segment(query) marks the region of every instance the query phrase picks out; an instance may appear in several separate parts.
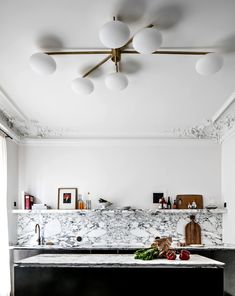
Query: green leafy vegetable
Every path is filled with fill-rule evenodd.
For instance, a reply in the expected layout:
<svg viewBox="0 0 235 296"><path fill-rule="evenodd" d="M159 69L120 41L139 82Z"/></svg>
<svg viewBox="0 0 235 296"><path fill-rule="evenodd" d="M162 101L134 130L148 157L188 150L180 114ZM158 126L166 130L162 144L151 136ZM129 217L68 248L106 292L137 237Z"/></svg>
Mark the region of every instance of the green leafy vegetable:
<svg viewBox="0 0 235 296"><path fill-rule="evenodd" d="M137 259L148 260L152 260L158 258L159 252L160 251L156 248L152 248L152 247L150 248L146 248L137 250L134 254L135 255L134 258Z"/></svg>

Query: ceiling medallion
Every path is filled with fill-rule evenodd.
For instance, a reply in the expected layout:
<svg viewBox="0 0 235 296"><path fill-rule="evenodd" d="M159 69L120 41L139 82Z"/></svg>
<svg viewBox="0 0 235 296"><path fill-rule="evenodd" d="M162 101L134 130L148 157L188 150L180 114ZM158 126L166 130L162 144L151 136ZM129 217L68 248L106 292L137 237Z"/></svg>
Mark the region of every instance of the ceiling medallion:
<svg viewBox="0 0 235 296"><path fill-rule="evenodd" d="M96 65L80 77L75 77L71 84L72 90L78 94L88 94L92 93L94 89L94 85L91 79L88 78L89 75L103 64L111 60L114 64L114 72L107 75L105 79L105 85L110 89L116 91L120 91L126 88L128 84L128 79L126 75L120 71L121 56L124 54L152 54L175 55L196 55L201 56L196 63L196 71L202 75L209 75L218 72L223 64L223 58L220 54L212 52L199 50L195 51L175 50L160 50L163 40L162 34L157 28L157 27L151 24L137 32L134 36L130 37L130 30L126 24L113 17L113 21L108 22L102 26L99 32L99 36L100 40L107 50L85 50L69 51L65 50L59 51L39 52L32 55L29 62L33 71L39 74L46 75L54 73L57 67L54 57L58 55L78 55L103 54L108 55ZM134 50L127 47L132 43Z"/></svg>

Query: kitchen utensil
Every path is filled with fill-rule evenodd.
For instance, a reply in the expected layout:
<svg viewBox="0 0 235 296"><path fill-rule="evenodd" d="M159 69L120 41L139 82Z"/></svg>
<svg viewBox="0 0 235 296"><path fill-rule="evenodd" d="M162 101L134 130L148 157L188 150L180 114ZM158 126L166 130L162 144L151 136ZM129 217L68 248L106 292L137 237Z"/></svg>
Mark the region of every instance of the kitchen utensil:
<svg viewBox="0 0 235 296"><path fill-rule="evenodd" d="M186 245L190 245L201 244L201 228L199 224L195 222L195 216L193 215L190 216L191 221L190 222L186 224L185 229L185 239Z"/></svg>

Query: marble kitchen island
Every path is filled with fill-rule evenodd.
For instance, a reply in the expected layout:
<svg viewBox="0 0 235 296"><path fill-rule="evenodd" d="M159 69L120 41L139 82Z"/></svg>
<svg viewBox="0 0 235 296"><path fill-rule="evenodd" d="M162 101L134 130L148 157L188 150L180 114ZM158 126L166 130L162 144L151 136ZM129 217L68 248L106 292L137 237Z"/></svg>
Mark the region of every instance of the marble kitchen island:
<svg viewBox="0 0 235 296"><path fill-rule="evenodd" d="M224 263L198 255L191 255L190 260L185 261L177 259L173 261L165 259L158 259L147 261L134 259L134 254L42 254L30 257L15 262L14 266L15 280L15 295L42 295L46 294L51 295L77 295L81 296L90 295L102 296L131 295L146 295L151 294L153 290L157 293L161 291L166 295L172 295L172 293L183 295L211 295L215 296L223 295L223 273Z"/></svg>

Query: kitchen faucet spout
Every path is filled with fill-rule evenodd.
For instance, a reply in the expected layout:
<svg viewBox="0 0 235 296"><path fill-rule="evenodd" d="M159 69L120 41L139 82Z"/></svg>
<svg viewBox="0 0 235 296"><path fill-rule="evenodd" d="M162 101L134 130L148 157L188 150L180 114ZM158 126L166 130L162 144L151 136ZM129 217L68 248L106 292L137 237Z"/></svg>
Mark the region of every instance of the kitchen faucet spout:
<svg viewBox="0 0 235 296"><path fill-rule="evenodd" d="M37 224L35 226L35 233L37 233L38 234L37 239L38 245L41 245L41 239L40 230L40 226L41 225Z"/></svg>

